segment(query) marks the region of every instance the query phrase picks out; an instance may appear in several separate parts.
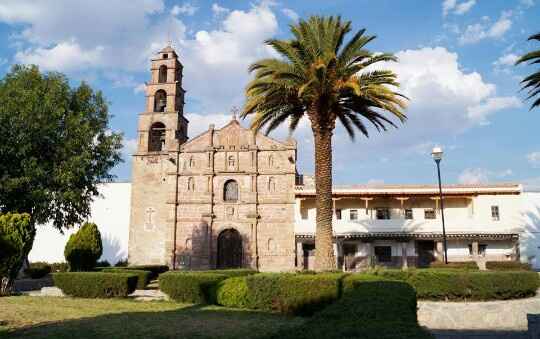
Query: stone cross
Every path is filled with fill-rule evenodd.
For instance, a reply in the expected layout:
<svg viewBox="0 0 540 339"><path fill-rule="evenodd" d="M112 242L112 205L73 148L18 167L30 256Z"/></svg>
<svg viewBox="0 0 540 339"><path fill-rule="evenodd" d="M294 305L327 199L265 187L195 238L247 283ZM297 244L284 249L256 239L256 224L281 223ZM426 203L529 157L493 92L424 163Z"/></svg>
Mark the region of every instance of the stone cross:
<svg viewBox="0 0 540 339"><path fill-rule="evenodd" d="M231 109L232 116L233 120L237 120L237 116L240 110L239 109L237 106L233 106Z"/></svg>
<svg viewBox="0 0 540 339"><path fill-rule="evenodd" d="M154 224L153 223L153 214L157 211L152 207L148 207L145 212L146 214L147 219L146 224L147 228L153 228Z"/></svg>

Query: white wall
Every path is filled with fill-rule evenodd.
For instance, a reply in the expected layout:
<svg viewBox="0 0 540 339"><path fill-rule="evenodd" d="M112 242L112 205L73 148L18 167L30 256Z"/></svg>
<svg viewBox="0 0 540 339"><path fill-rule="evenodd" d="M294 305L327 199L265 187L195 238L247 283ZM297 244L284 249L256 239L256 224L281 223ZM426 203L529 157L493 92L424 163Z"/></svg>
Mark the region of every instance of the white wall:
<svg viewBox="0 0 540 339"><path fill-rule="evenodd" d="M109 183L99 185L100 197L96 198L91 205L91 216L88 221L96 223L101 233L103 245L103 254L100 260L106 260L113 264L120 260L127 258L128 250L131 183ZM48 262L61 262L66 261L63 254L65 245L70 235L77 230L68 230L62 234L56 229L49 225L42 225L37 227L37 232L32 249L29 255L29 262L43 261Z"/></svg>

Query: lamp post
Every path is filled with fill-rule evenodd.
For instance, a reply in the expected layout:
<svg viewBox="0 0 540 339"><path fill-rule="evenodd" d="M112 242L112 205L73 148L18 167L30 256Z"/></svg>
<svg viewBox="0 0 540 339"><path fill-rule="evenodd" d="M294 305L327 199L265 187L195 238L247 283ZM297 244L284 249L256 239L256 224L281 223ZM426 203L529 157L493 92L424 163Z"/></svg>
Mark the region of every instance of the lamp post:
<svg viewBox="0 0 540 339"><path fill-rule="evenodd" d="M441 182L440 165L442 158L443 153L442 148L438 147L434 147L432 151L432 156L437 166L438 181L439 189L439 194L441 210L442 225L443 235L444 257L445 264L448 264L447 251L447 242L445 229L444 206L442 188Z"/></svg>

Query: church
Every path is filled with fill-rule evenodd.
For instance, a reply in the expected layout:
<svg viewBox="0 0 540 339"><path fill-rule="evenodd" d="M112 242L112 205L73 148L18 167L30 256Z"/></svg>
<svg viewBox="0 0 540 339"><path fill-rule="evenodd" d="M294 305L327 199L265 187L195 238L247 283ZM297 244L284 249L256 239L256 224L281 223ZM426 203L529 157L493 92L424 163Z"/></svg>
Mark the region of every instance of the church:
<svg viewBox="0 0 540 339"><path fill-rule="evenodd" d="M234 116L226 126L210 125L204 133L188 138L189 122L184 116L183 67L174 49L169 46L159 52L151 63L151 76L146 88L146 106L138 119L138 146L133 158L128 250L129 264L167 264L173 269L203 269L247 267L264 271L288 271L313 268L315 224L315 191L312 177L299 175L296 167L297 147L295 140L279 141L242 127ZM371 265L398 267L423 266L443 258L443 241L438 187L434 185L351 185L333 187L334 213L334 247L338 268L352 270ZM475 261L481 264L487 261L522 260L537 266L536 259L540 246L539 226L540 195L524 192L521 184L483 184L479 185L448 185L443 188L449 261Z"/></svg>
<svg viewBox="0 0 540 339"><path fill-rule="evenodd" d="M218 129L212 125L202 134L188 139L188 122L183 114L185 91L182 86L182 66L175 51L170 47L165 47L151 63L151 79L146 88L146 109L139 115L137 152L133 156L130 230L129 235L129 263L168 263L173 268L195 268L199 269L241 267L251 267L270 271L294 269L295 250L294 221L296 166L296 143L292 140L281 142L243 128L235 117L225 126Z"/></svg>

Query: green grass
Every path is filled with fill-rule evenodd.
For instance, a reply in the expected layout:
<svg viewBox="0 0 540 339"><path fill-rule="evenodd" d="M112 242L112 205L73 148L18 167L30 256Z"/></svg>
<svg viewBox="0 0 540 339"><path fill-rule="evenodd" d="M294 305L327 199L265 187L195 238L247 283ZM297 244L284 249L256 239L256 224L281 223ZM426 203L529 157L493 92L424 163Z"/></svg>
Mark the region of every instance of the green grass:
<svg viewBox="0 0 540 339"><path fill-rule="evenodd" d="M88 299L16 296L0 298L0 338L174 338L262 338L278 331L297 326L303 323L304 319L259 312L232 309L214 306L202 306L169 302L146 302L123 299Z"/></svg>

